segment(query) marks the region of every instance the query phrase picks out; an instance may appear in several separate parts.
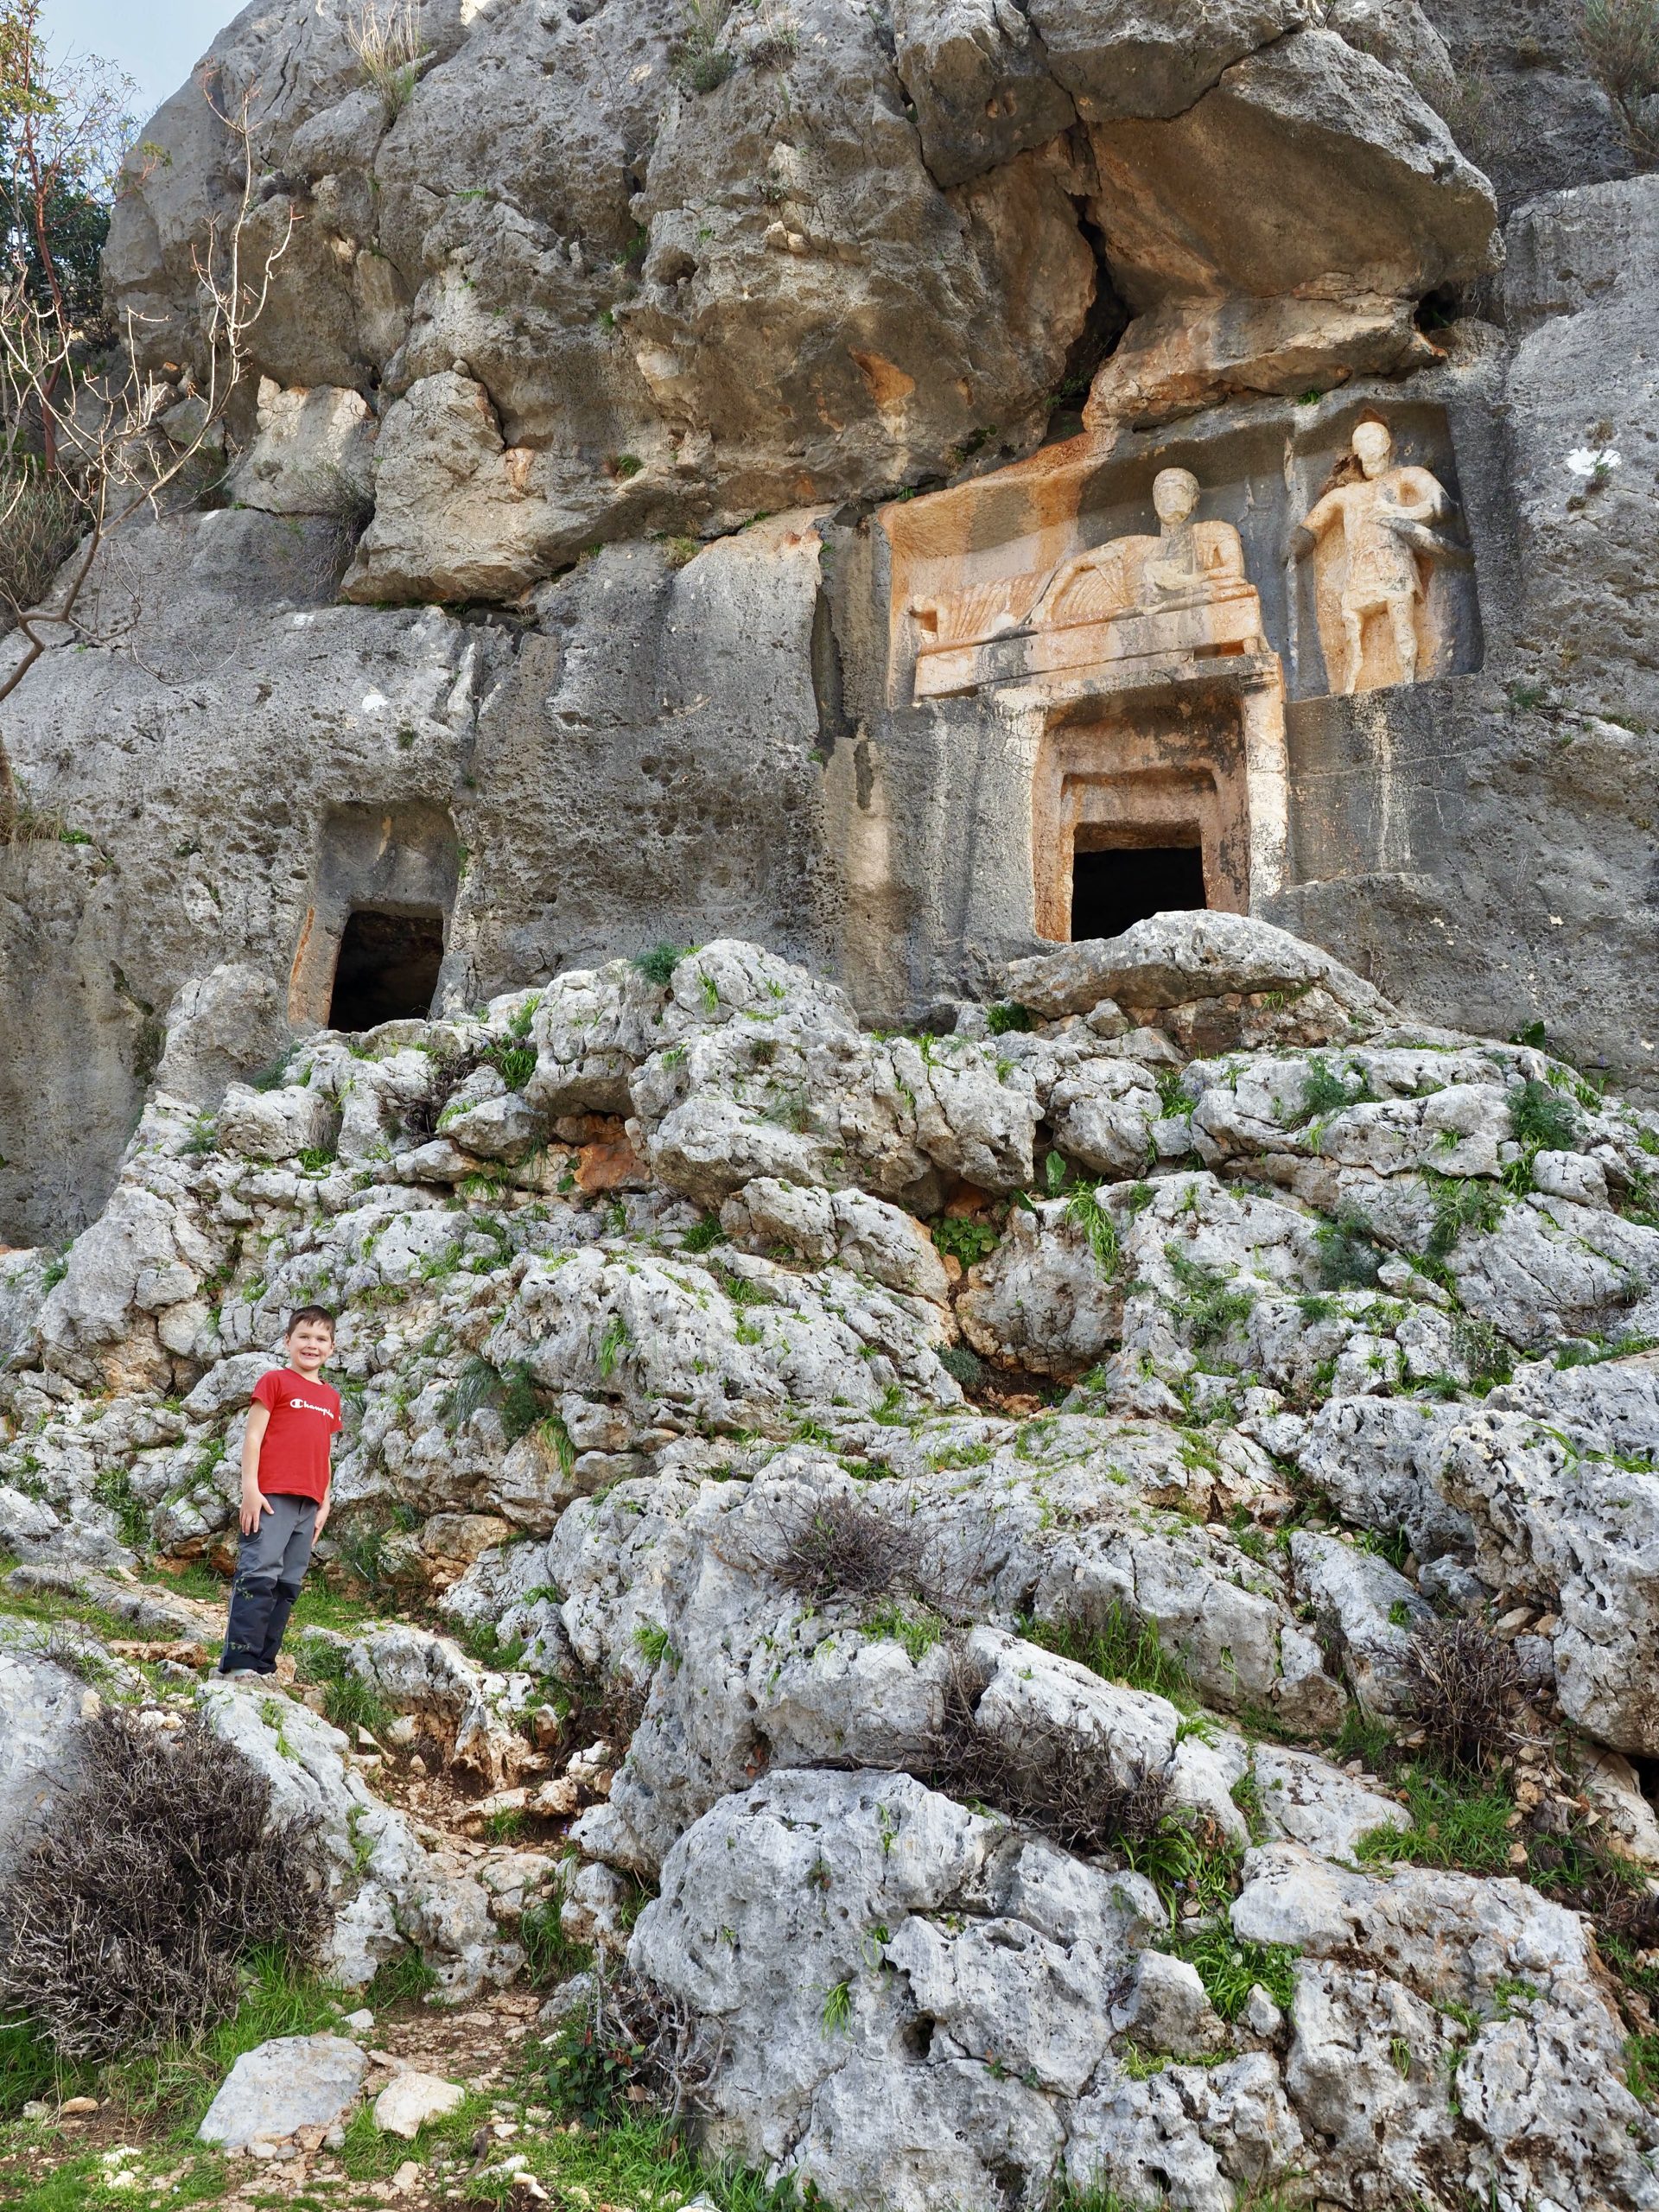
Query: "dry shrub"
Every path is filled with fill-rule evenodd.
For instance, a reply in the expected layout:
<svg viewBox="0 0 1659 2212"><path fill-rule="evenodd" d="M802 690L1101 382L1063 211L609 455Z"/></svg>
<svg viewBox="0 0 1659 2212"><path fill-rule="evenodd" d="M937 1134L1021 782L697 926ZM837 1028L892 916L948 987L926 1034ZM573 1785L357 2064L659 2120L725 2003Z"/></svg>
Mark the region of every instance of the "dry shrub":
<svg viewBox="0 0 1659 2212"><path fill-rule="evenodd" d="M1644 170L1659 164L1659 0L1585 0L1580 35L1588 67L1611 104L1621 136L1634 163Z"/></svg>
<svg viewBox="0 0 1659 2212"><path fill-rule="evenodd" d="M964 1656L957 1652L947 1678L940 1763L929 1781L952 1796L990 1805L1047 1834L1065 1848L1086 1854L1145 1843L1157 1834L1172 1808L1168 1772L1130 1762L1122 1776L1114 1771L1108 1745L1092 1733L1039 1714L1025 1722L1017 1744L1010 1745L990 1737L978 1726L976 1711L981 1684Z"/></svg>
<svg viewBox="0 0 1659 2212"><path fill-rule="evenodd" d="M836 1598L873 1599L927 1598L930 1580L923 1538L915 1528L893 1522L855 1497L838 1492L807 1505L787 1509L779 1518L780 1544L768 1565L785 1585L820 1604Z"/></svg>
<svg viewBox="0 0 1659 2212"><path fill-rule="evenodd" d="M0 469L0 631L8 626L8 616L37 607L48 590L59 568L74 549L82 527L80 508L70 487L60 476Z"/></svg>
<svg viewBox="0 0 1659 2212"><path fill-rule="evenodd" d="M0 2012L27 2017L65 2057L98 2061L189 2037L235 2010L241 1993L241 1961L254 1949L281 1948L298 1964L314 1962L332 1921L315 1815L270 1821L270 1784L251 1763L194 1718L172 1738L117 1709L81 1725L75 1745L76 1774L44 1830L13 1871L0 1905Z"/></svg>
<svg viewBox="0 0 1659 2212"><path fill-rule="evenodd" d="M379 93L389 121L395 121L412 94L423 60L429 50L420 31L416 0L364 0L344 23L344 35L366 79Z"/></svg>
<svg viewBox="0 0 1659 2212"><path fill-rule="evenodd" d="M601 2122L625 2116L641 2102L678 2119L705 2110L704 2093L724 2055L727 2045L718 2023L695 2012L684 1999L654 1982L625 1970L615 1974L596 1970L588 1977L580 2005L555 2037L549 2072L549 2086L559 2108Z"/></svg>
<svg viewBox="0 0 1659 2212"><path fill-rule="evenodd" d="M1412 1637L1407 1660L1413 1712L1431 1747L1452 1765L1471 1772L1495 1763L1513 1747L1516 1732L1510 1707L1525 1674L1513 1647L1501 1640L1480 1620L1465 1619L1426 1628Z"/></svg>

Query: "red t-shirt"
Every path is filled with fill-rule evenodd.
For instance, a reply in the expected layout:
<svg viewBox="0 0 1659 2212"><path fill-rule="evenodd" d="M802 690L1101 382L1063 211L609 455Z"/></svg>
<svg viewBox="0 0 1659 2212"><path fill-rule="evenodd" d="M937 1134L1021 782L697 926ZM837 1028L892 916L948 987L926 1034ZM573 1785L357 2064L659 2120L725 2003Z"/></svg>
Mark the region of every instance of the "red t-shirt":
<svg viewBox="0 0 1659 2212"><path fill-rule="evenodd" d="M334 1433L343 1426L339 1393L321 1380L310 1381L289 1369L269 1370L254 1386L252 1400L270 1408L270 1416L260 1452L257 1478L262 1495L296 1495L321 1501L327 1491L330 1475L330 1448Z"/></svg>

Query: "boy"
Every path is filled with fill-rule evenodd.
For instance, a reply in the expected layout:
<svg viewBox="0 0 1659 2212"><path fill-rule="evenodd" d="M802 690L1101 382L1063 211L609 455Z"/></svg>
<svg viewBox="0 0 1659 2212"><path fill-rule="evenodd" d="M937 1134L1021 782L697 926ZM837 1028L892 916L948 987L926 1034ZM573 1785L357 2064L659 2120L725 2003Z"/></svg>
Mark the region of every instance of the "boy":
<svg viewBox="0 0 1659 2212"><path fill-rule="evenodd" d="M220 1675L270 1675L315 1541L329 1514L330 1453L333 1439L342 1425L340 1396L320 1376L334 1347L334 1318L324 1307L308 1304L292 1313L284 1342L289 1364L266 1372L255 1386L242 1451L240 1541Z"/></svg>

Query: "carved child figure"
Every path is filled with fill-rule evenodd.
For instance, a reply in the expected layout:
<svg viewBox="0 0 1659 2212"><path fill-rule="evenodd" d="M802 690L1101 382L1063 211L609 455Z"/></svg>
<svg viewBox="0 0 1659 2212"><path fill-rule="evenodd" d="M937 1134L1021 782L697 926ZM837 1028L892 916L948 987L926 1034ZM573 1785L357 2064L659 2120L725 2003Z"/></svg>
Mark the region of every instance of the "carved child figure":
<svg viewBox="0 0 1659 2212"><path fill-rule="evenodd" d="M1393 439L1385 423L1370 417L1357 423L1351 442L1363 474L1358 481L1337 486L1318 500L1292 538L1293 550L1300 556L1319 550L1327 533L1340 529L1335 562L1321 561L1319 585L1322 600L1333 583L1344 649L1339 690L1346 695L1359 690L1365 658L1364 629L1368 617L1382 613L1389 626L1401 683L1416 682L1419 656L1418 615L1425 591L1419 555L1433 552L1440 543L1429 526L1446 512L1451 502L1431 472L1416 465L1389 466ZM1388 679L1375 676L1366 689Z"/></svg>

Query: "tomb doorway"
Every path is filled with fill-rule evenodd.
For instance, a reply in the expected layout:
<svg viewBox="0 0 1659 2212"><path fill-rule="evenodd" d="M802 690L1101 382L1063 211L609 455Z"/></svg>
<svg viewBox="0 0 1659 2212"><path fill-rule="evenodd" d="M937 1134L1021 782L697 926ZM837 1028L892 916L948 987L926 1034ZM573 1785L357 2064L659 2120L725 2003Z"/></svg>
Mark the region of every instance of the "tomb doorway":
<svg viewBox="0 0 1659 2212"><path fill-rule="evenodd" d="M1129 843L1094 846L1084 842L1086 832L1079 832L1073 853L1070 928L1073 941L1117 936L1135 923L1158 912L1205 908L1207 904L1201 842L1195 833L1190 842L1166 844Z"/></svg>
<svg viewBox="0 0 1659 2212"><path fill-rule="evenodd" d="M388 1020L427 1016L454 978L446 972L449 929L460 876L460 846L448 812L415 802L385 809L346 804L330 809L319 825L308 905L290 969L288 1017L296 1030L323 1027L356 1033Z"/></svg>
<svg viewBox="0 0 1659 2212"><path fill-rule="evenodd" d="M440 909L391 912L360 908L349 914L340 941L327 1027L343 1033L359 1033L392 1020L428 1017L431 1010L444 951L444 916Z"/></svg>
<svg viewBox="0 0 1659 2212"><path fill-rule="evenodd" d="M1239 694L1223 688L1204 693L1123 695L1050 720L1039 742L1033 793L1033 920L1038 936L1059 942L1114 934L1152 912L1201 907L1249 912L1253 887L1253 820L1247 746L1249 705Z"/></svg>

